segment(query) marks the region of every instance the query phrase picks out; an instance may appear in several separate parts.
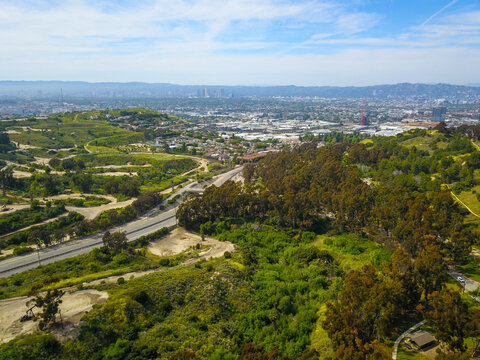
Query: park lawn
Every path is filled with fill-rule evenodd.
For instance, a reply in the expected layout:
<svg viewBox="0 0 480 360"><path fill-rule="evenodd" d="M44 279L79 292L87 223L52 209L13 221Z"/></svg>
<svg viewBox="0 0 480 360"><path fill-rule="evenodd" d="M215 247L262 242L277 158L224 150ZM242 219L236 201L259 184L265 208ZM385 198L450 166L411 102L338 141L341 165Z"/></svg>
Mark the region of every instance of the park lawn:
<svg viewBox="0 0 480 360"><path fill-rule="evenodd" d="M104 146L97 146L89 144L85 146L90 152L95 153L117 153L121 152L119 150Z"/></svg>
<svg viewBox="0 0 480 360"><path fill-rule="evenodd" d="M468 263L464 265L456 265L457 268L461 273L470 278L477 281L480 281L480 259L475 258L471 256Z"/></svg>
<svg viewBox="0 0 480 360"><path fill-rule="evenodd" d="M397 354L397 360L418 360L429 359L426 357L419 352L411 351L406 349L401 346L399 346Z"/></svg>
<svg viewBox="0 0 480 360"><path fill-rule="evenodd" d="M25 131L17 125L9 128L19 131L19 134L11 134L10 138L14 141L24 144L33 145L43 148L55 148L72 147L76 145L82 146L90 141L100 138L106 138L114 136L129 136L132 132L114 126L106 121L91 119L92 112L77 112L51 116L33 121L26 121L23 125L33 129L40 129L44 130L43 132L29 130Z"/></svg>
<svg viewBox="0 0 480 360"><path fill-rule="evenodd" d="M464 191L459 194L457 194L458 198L462 201L474 212L478 215L480 215L480 202L477 198L476 194L480 192L480 185L474 187L468 191Z"/></svg>
<svg viewBox="0 0 480 360"><path fill-rule="evenodd" d="M23 144L35 146L43 148L51 148L57 146L57 142L44 134L40 132L28 130L29 131L22 131L17 134L10 134L9 136L10 140L18 143ZM63 145L71 146L71 142Z"/></svg>
<svg viewBox="0 0 480 360"><path fill-rule="evenodd" d="M177 175L179 176L174 176L169 178L163 179L160 181L145 182L144 184L140 186L140 192L157 191L162 191L171 187L172 183L176 188L179 185L184 183L189 180L189 176L185 176Z"/></svg>
<svg viewBox="0 0 480 360"><path fill-rule="evenodd" d="M400 144L410 148L414 146L419 150L428 151L429 153L433 153L432 145L435 140L436 142L438 138L443 139L443 135L441 135L434 131L430 131L427 136L417 136L413 138L402 141ZM449 143L440 139L436 145L438 149L445 149Z"/></svg>
<svg viewBox="0 0 480 360"><path fill-rule="evenodd" d="M174 155L166 153L162 153L142 154L137 154L133 153L132 155L134 156L138 156L140 158L149 160L154 162L157 161L182 160L181 159L189 158L188 157L180 155Z"/></svg>
<svg viewBox="0 0 480 360"><path fill-rule="evenodd" d="M402 141L400 144L405 146L409 148L414 146L419 150L431 152L432 150L430 145L431 143L434 139L434 137L430 136L420 136Z"/></svg>

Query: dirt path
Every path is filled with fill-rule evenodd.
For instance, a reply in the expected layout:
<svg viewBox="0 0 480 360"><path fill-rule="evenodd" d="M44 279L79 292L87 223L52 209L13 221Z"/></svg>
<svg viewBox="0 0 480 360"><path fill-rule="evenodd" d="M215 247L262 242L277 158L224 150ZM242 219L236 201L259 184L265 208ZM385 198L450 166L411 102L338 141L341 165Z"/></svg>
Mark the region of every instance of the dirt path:
<svg viewBox="0 0 480 360"><path fill-rule="evenodd" d="M198 257L190 259L177 266L183 266L193 264L203 259L216 258L223 256L226 251L232 252L236 250L231 242L223 242L207 236L203 242L200 235L189 232L183 228L176 228L169 234L163 238L151 243L147 248L152 254L163 257L176 255L181 253L200 243L208 247L205 251L201 252ZM116 276L109 277L92 281L87 285L98 285L102 283L115 283L121 277L127 280L140 277L151 273L166 270L161 268L137 272L131 272Z"/></svg>
<svg viewBox="0 0 480 360"><path fill-rule="evenodd" d="M99 194L83 193L73 193L71 194L63 194L46 197L38 198L40 200L45 200L50 201L66 199L73 198L94 197L99 197L107 199L112 203L117 203L117 199L114 196L110 195Z"/></svg>
<svg viewBox="0 0 480 360"><path fill-rule="evenodd" d="M16 211L25 209L30 208L30 204L28 203L24 203L26 204L6 204L5 207L8 210L2 211L0 212L0 216L8 214Z"/></svg>
<svg viewBox="0 0 480 360"><path fill-rule="evenodd" d="M480 146L477 144L472 140L471 141L471 142L478 151L480 151Z"/></svg>
<svg viewBox="0 0 480 360"><path fill-rule="evenodd" d="M54 329L52 332L60 337L68 337L73 336L81 317L88 311L92 309L93 305L105 303L108 298L108 292L89 289L65 294L62 298L62 303L60 306L62 317L66 326L64 328ZM27 309L26 303L33 298L29 297L19 297L0 301L0 343L7 342L20 335L34 332L38 326L38 322L31 321L20 322L19 320L25 313ZM38 315L39 309L33 309L34 313Z"/></svg>
<svg viewBox="0 0 480 360"><path fill-rule="evenodd" d="M472 248L470 255L476 258L480 258L480 250L475 248Z"/></svg>
<svg viewBox="0 0 480 360"><path fill-rule="evenodd" d="M131 168L146 167L152 167L152 164L146 163L148 164L140 165L136 165L128 163L129 164L121 165L112 165L96 166L92 168L101 169L115 169L128 168L133 167Z"/></svg>
<svg viewBox="0 0 480 360"><path fill-rule="evenodd" d="M226 251L234 252L235 248L231 242L222 242L213 238L206 238L202 241L201 236L189 232L182 228L176 228L167 236L152 243L148 248L152 253L161 256L169 256L179 254L200 243L209 247L197 257L188 260L178 266L190 265L204 259L222 257ZM75 337L78 333L80 319L87 311L91 310L94 304L102 304L106 302L109 296L107 292L90 289L68 292L73 288L64 289L67 293L62 297L61 312L65 327L51 330L59 339L70 339ZM0 301L0 343L9 341L17 336L34 332L37 328L37 322L32 321L20 322L19 320L28 308L25 303L32 297L18 297ZM160 268L146 271L128 273L96 280L83 285L94 286L103 283L115 283L121 276L126 280L140 277L155 272L164 271L169 268ZM34 309L34 313L38 314L38 309Z"/></svg>
<svg viewBox="0 0 480 360"><path fill-rule="evenodd" d="M199 166L180 175L180 176L184 176L194 172L198 170L202 170L206 172L209 172L208 167L208 160L204 159L201 159L201 161L199 161Z"/></svg>
<svg viewBox="0 0 480 360"><path fill-rule="evenodd" d="M33 227L38 226L44 225L54 221L58 219L63 216L66 216L67 214L66 212L62 214L52 218L45 220L41 222L37 223L31 225L17 230L6 234L0 235L0 239L10 237L10 236L27 230Z"/></svg>
<svg viewBox="0 0 480 360"><path fill-rule="evenodd" d="M66 207L67 210L76 212L82 215L87 219L92 220L102 212L108 210L124 207L128 206L136 200L136 197L122 202L118 202L116 198L111 195L95 194L79 194L64 194L48 197L44 199L50 200L54 200L72 198L80 198L89 196L102 197L107 199L111 201L110 203L98 206L90 207L79 207L68 205Z"/></svg>
<svg viewBox="0 0 480 360"><path fill-rule="evenodd" d="M477 217L480 217L480 216L471 210L463 201L458 198L459 197L452 192L454 191L452 191L450 192L453 197L462 205L473 215Z"/></svg>
<svg viewBox="0 0 480 360"><path fill-rule="evenodd" d="M169 235L161 239L151 243L147 249L153 254L161 257L168 256L172 256L181 253L198 244L209 246L208 250L200 254L199 258L218 257L222 256L227 251L233 251L234 249L233 244L226 242L222 242L213 238L208 237L207 236L203 242L201 236L187 231L183 228L175 228Z"/></svg>
<svg viewBox="0 0 480 360"><path fill-rule="evenodd" d="M74 211L79 213L83 215L87 219L92 220L102 212L108 210L125 207L133 203L137 198L133 198L122 202L118 202L106 204L94 207L84 207L66 206L67 211Z"/></svg>

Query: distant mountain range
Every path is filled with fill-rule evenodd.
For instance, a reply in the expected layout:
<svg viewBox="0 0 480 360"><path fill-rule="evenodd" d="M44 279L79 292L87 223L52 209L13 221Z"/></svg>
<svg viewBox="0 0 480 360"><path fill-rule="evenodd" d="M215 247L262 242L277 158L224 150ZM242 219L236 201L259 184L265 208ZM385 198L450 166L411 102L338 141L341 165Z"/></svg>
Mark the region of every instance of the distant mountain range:
<svg viewBox="0 0 480 360"><path fill-rule="evenodd" d="M193 96L204 97L309 97L342 98L365 98L398 99L402 98L431 99L443 98L448 99L478 99L480 95L480 87L443 84L421 84L403 83L391 85L380 85L360 87L310 86L224 86L180 85L164 83L143 83L139 82L123 83L106 82L100 83L95 83L72 81L0 81L0 98L60 98L62 93L65 98L138 98L185 97Z"/></svg>

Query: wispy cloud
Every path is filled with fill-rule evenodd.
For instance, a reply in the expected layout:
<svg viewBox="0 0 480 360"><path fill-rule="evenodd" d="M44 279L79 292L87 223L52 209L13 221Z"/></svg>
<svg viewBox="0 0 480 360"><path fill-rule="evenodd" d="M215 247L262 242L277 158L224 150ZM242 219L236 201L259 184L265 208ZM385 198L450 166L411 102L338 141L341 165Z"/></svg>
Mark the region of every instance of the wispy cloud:
<svg viewBox="0 0 480 360"><path fill-rule="evenodd" d="M478 78L474 81L480 81L480 69L472 64L480 58L477 47L480 42L480 8L474 4L462 10L459 5L469 0L451 1L415 27L405 27L396 32L385 34L375 30L385 25L390 19L365 2L338 0L127 0L36 0L0 0L0 78L9 79L37 78L42 79L119 80L167 81L189 83L333 83L389 82L398 77L400 81L414 81L413 74L416 68L418 74L425 77L422 81L431 81L447 69L459 79L461 72ZM442 67L438 73L429 67L427 59ZM462 70L452 69L452 65L462 64ZM343 73L332 75L329 71ZM464 59L465 53L471 57Z"/></svg>
<svg viewBox="0 0 480 360"><path fill-rule="evenodd" d="M452 0L447 4L433 14L424 21L420 26L421 27L425 26L428 23L436 17L438 16L446 10L458 2L460 0Z"/></svg>

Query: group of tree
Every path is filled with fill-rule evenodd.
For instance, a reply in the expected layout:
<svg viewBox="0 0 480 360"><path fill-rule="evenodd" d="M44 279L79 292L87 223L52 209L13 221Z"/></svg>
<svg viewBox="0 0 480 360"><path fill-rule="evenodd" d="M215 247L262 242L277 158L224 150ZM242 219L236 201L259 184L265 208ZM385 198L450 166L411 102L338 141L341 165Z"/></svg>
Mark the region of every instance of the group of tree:
<svg viewBox="0 0 480 360"><path fill-rule="evenodd" d="M47 224L36 226L17 234L12 235L6 239L0 241L0 249L10 245L33 244L42 247L61 242L68 238L76 238L84 236L133 220L142 215L147 211L160 204L163 198L162 196L154 192L150 192L139 196L132 204L124 208L109 210L100 214L98 217L92 220L85 219L84 216L75 212L71 212ZM64 209L64 205L60 204L50 209ZM46 211L43 207L40 211Z"/></svg>
<svg viewBox="0 0 480 360"><path fill-rule="evenodd" d="M356 146L348 147L344 144L337 144L332 146L319 148L306 146L269 155L255 166L247 165L244 169L246 184L227 182L219 187L208 187L202 196L192 194L181 204L177 213L179 223L190 229L199 230L202 223L222 218L265 219L277 219L280 225L309 230L322 229L329 220L340 231L348 231L362 234L367 233L382 243L389 242L401 245L414 257L418 255L424 243L435 243L460 262L469 252L474 238L463 223L462 211L454 201L448 191L419 192L415 189L393 183L382 183L372 186L363 181L358 167L344 163L345 153L351 158L350 150ZM386 149L375 161L391 153Z"/></svg>
<svg viewBox="0 0 480 360"><path fill-rule="evenodd" d="M64 205L60 204L52 206L49 201L44 207L41 207L32 202L33 206L29 209L22 209L6 215L0 216L0 235L9 233L17 230L43 221L60 215L66 211Z"/></svg>
<svg viewBox="0 0 480 360"><path fill-rule="evenodd" d="M4 154L17 148L16 147L11 141L7 133L2 131L0 133L0 153L4 153Z"/></svg>
<svg viewBox="0 0 480 360"><path fill-rule="evenodd" d="M336 351L336 359L389 358L388 349L381 345L397 328L402 319L417 316L420 303L426 308L434 307L439 293L448 298L443 287L447 278L445 257L457 262L466 261L475 238L464 220L464 214L448 192L435 185L420 186L395 179L399 162L419 159L419 174L432 174L444 162L447 169L453 166L448 156L434 155L399 145L397 141L386 139L373 146L340 143L318 148L315 143L270 154L257 164L244 166L245 184L228 182L219 187L206 188L203 195L190 195L179 208L177 215L180 224L188 228L207 233L225 221L268 221L281 226L319 231L327 223L338 231L354 232L369 237L386 246L398 248L389 265L385 265L383 275L379 275L374 268L368 267L349 273L345 278L344 290L337 301L329 304L325 325ZM442 326L452 332L450 338L437 334L437 338L449 345L450 350L461 353L465 349L463 339L466 335L440 316L441 312L425 311L425 318L436 319L435 328ZM447 150L462 153L472 152L471 143L453 134ZM458 313L463 312L470 328L475 327L463 304L449 299L452 306L459 306ZM362 179L360 166L368 167L374 179L367 181ZM417 171L411 167L403 170L409 176ZM436 181L429 176L425 184ZM434 170L428 166L436 162Z"/></svg>

